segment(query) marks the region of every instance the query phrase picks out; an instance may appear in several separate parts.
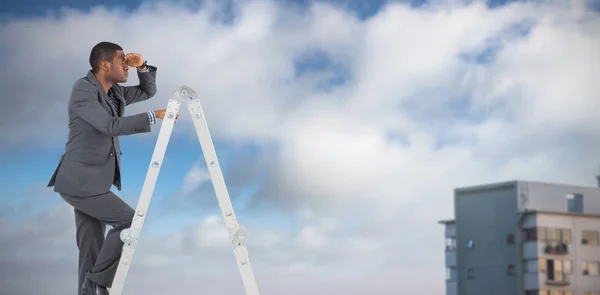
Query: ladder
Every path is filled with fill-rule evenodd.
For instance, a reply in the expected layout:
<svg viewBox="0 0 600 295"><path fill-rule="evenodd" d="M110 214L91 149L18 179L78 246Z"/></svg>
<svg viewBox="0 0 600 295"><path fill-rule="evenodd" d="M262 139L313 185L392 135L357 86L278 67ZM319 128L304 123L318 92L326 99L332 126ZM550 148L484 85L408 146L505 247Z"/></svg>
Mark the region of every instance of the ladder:
<svg viewBox="0 0 600 295"><path fill-rule="evenodd" d="M214 147L200 101L195 91L186 86L181 86L174 91L169 101L151 160L137 205L131 227L123 230L120 234L120 238L124 242L120 261L109 292L112 295L121 295L141 232L161 166L181 103L186 103L195 128L222 214L232 244L233 250L243 283L247 295L259 295L258 289L248 256L246 245L247 234L244 226L237 222L224 179Z"/></svg>

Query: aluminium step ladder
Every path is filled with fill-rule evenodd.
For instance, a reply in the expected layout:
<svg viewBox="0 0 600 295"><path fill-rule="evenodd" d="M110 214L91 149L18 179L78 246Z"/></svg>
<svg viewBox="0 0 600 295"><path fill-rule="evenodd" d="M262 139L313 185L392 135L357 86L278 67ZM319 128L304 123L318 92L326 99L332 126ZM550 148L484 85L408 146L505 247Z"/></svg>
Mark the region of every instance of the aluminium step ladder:
<svg viewBox="0 0 600 295"><path fill-rule="evenodd" d="M123 230L119 236L124 243L120 260L110 291L110 295L121 295L142 229L162 163L181 104L186 102L194 125L217 198L232 245L237 264L240 272L245 290L247 295L259 295L258 289L249 259L246 244L247 233L244 227L237 222L217 156L210 134L200 101L195 91L186 86L181 86L175 90L169 100L164 119L160 129L155 147L138 202L131 227Z"/></svg>

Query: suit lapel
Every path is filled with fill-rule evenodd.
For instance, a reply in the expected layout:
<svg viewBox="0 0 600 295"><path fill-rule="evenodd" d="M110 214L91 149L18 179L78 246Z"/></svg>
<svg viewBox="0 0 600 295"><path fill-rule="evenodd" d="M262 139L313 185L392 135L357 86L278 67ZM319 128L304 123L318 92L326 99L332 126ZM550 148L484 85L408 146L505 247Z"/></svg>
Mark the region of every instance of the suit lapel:
<svg viewBox="0 0 600 295"><path fill-rule="evenodd" d="M113 113L111 114L116 115L116 111L110 100L110 98L105 91L102 85L90 69L87 74L87 78L100 92L100 94L104 103L103 105L107 111L108 112Z"/></svg>

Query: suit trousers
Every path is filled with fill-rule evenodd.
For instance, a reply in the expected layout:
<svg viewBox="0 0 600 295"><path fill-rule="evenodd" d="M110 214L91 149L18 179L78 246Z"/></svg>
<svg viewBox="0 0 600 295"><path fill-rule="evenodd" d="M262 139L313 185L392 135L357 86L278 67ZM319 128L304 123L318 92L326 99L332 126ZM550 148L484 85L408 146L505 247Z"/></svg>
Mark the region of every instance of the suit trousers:
<svg viewBox="0 0 600 295"><path fill-rule="evenodd" d="M109 190L107 193L86 197L80 197L60 194L63 199L74 208L76 229L76 241L79 251L78 278L78 291L82 286L86 276L94 282L110 289L120 259L123 243L120 238L120 232L124 229L130 227L134 216L134 209ZM105 238L105 225L112 226Z"/></svg>

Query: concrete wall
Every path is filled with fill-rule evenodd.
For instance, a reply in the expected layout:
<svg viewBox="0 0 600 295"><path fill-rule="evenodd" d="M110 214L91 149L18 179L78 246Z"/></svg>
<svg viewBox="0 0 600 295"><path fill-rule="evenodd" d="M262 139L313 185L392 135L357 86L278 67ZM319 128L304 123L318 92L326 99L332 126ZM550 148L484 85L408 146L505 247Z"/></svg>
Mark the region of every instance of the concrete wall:
<svg viewBox="0 0 600 295"><path fill-rule="evenodd" d="M534 210L543 211L564 212L568 212L567 207L567 194L583 194L583 214L591 214L600 215L600 191L598 188L590 187L581 187L565 185L541 183L535 182L520 182L520 186L527 192L527 197L525 201L525 208L530 211Z"/></svg>
<svg viewBox="0 0 600 295"><path fill-rule="evenodd" d="M517 194L515 184L498 188L491 188L486 190L472 191L455 190L455 207L457 242L458 288L458 295L496 295L517 294L517 250L516 246L517 222ZM507 272L509 263L515 265L515 274L510 276ZM507 234L512 234L515 238L515 244L507 244ZM467 248L466 242L472 238L474 244L472 249Z"/></svg>

